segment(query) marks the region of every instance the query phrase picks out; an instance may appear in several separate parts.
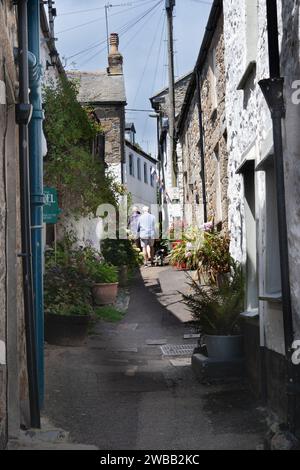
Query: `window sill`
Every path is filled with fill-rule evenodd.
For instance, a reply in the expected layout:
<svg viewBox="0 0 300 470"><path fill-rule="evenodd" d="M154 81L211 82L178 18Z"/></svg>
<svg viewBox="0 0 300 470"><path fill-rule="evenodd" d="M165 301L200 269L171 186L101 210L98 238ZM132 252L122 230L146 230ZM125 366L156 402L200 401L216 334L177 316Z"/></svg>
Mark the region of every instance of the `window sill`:
<svg viewBox="0 0 300 470"><path fill-rule="evenodd" d="M241 317L248 319L254 319L259 318L259 311L258 309L259 308L243 312L242 314L241 312Z"/></svg>
<svg viewBox="0 0 300 470"><path fill-rule="evenodd" d="M280 292L272 294L270 294L266 293L262 295L259 296L259 300L268 302L273 303L281 304L282 302L282 293Z"/></svg>

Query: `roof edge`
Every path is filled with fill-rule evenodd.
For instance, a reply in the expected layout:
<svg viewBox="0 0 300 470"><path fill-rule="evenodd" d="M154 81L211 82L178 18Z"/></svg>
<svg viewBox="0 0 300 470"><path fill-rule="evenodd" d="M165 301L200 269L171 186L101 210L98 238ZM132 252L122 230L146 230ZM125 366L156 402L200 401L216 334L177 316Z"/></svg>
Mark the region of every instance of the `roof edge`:
<svg viewBox="0 0 300 470"><path fill-rule="evenodd" d="M212 6L208 21L203 39L201 45L199 53L194 70L192 74L191 80L187 89L185 99L182 107L177 126L177 135L181 134L184 119L191 102L194 92L196 88L197 81L196 79L197 73L203 66L207 57L208 52L210 47L220 18L223 11L223 0L214 0Z"/></svg>

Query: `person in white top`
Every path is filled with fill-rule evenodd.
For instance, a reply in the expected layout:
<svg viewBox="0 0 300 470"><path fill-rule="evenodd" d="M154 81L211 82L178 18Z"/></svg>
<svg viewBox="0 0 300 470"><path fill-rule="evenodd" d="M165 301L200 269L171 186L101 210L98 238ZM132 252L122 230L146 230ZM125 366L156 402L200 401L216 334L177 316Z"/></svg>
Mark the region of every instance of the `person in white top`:
<svg viewBox="0 0 300 470"><path fill-rule="evenodd" d="M140 237L142 250L143 250L144 260L144 266L147 267L149 261L153 264L154 251L154 247L156 232L155 226L156 222L155 216L150 213L149 207L145 206L143 209L143 213L139 219L138 224L138 232Z"/></svg>

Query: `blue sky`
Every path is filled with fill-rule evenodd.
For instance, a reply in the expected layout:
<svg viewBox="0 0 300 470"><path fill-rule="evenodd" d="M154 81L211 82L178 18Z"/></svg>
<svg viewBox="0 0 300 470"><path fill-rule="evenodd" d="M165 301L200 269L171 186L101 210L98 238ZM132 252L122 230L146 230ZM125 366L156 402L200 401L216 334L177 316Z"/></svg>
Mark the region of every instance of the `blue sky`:
<svg viewBox="0 0 300 470"><path fill-rule="evenodd" d="M120 50L123 55L128 108L141 109L150 109L149 98L157 91L167 85L167 52L165 10L165 0L158 4L160 0L111 0L109 4L123 6L115 6L109 9L109 31L120 33ZM55 22L55 30L58 40L57 47L62 57L66 58L67 68L73 68L90 71L95 70L104 70L107 66L106 30L105 23L105 8L106 0L56 0L56 6L58 15ZM193 69L200 47L210 10L211 0L176 0L174 24L175 52L175 72L178 77ZM127 120L135 123L137 131L137 140L145 150L156 154L156 124L154 119L149 118L148 113L134 112L127 111Z"/></svg>

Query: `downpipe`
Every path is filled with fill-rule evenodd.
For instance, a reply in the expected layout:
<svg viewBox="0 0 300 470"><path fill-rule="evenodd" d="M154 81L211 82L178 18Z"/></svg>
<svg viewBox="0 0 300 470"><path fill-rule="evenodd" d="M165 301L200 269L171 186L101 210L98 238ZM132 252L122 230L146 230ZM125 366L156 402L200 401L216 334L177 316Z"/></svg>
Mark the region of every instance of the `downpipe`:
<svg viewBox="0 0 300 470"><path fill-rule="evenodd" d="M36 317L36 333L37 355L38 378L40 407L43 407L44 397L44 327L43 262L43 207L44 203L43 174L42 135L42 127L43 117L41 90L40 43L40 0L28 0L28 40L30 53L29 54L30 90L30 100L33 109L33 113L29 128L29 147L30 169L31 199L32 247L34 298Z"/></svg>
<svg viewBox="0 0 300 470"><path fill-rule="evenodd" d="M29 399L31 426L34 428L40 428L40 414L38 390L38 383L37 360L35 336L35 316L33 286L32 259L31 222L30 205L30 187L29 166L28 143L28 123L30 119L31 109L28 92L29 88L28 59L28 36L27 13L27 0L18 0L17 4L18 10L18 31L19 47L18 51L19 71L19 103L16 108L16 119L19 126L19 148L20 170L20 189L22 252L20 256L22 257L24 302L25 328L28 379Z"/></svg>
<svg viewBox="0 0 300 470"><path fill-rule="evenodd" d="M280 259L282 286L282 298L285 344L285 349L287 364L287 372L288 376L287 383L287 425L290 432L295 434L297 427L296 407L297 401L297 383L296 366L292 363L294 334L290 281L289 258L287 223L285 181L282 128L282 121L285 117L284 88L284 79L280 75L280 60L278 34L277 2L273 0L266 0L267 8L268 38L269 51L270 79L261 80L259 84L266 100L271 113L273 125L274 157L274 162L276 179L279 233Z"/></svg>

